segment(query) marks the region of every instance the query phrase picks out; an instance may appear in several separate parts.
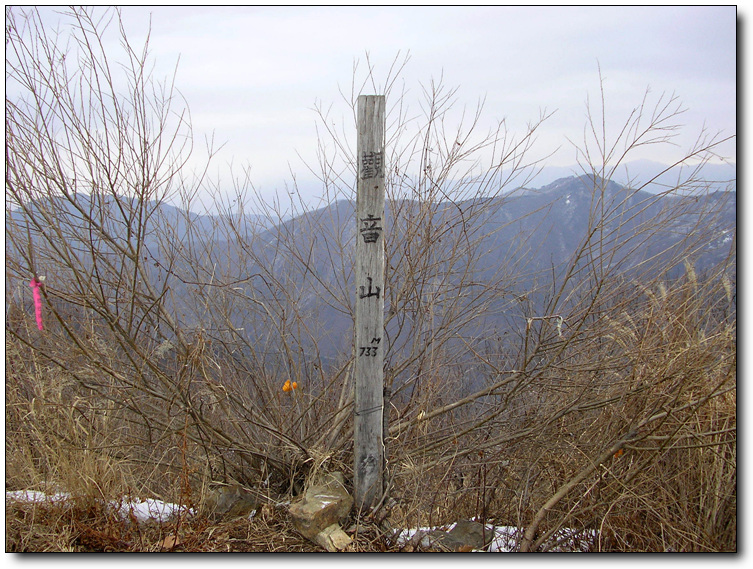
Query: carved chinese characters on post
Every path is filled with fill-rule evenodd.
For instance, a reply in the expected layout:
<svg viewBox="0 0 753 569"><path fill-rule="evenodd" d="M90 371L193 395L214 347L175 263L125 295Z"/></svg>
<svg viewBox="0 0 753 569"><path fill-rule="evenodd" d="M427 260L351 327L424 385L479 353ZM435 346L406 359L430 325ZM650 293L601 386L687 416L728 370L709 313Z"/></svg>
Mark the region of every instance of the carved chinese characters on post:
<svg viewBox="0 0 753 569"><path fill-rule="evenodd" d="M366 218L360 219L361 225L360 232L365 243L376 243L383 228L377 224L381 221L381 218L373 216L373 214L368 214Z"/></svg>
<svg viewBox="0 0 753 569"><path fill-rule="evenodd" d="M380 296L381 287L377 286L372 287L373 278L369 277L365 277L368 282L368 292L366 292L366 286L362 285L360 287L360 291L359 298L361 299L374 296L378 299Z"/></svg>
<svg viewBox="0 0 753 569"><path fill-rule="evenodd" d="M364 243L369 244L376 243L383 229L379 224L381 221L381 217L376 217L372 214L368 214L366 218L360 218L361 225L360 230ZM367 299L371 297L380 299L381 287L373 284L373 279L370 277L366 277L367 285L360 285L359 299ZM374 337L371 341L372 346L359 346L359 356L368 356L375 357L378 352L378 345L382 337Z"/></svg>
<svg viewBox="0 0 753 569"><path fill-rule="evenodd" d="M360 231L364 244L371 244L376 243L383 229L380 224L382 217L377 217L372 214L368 214L366 218L360 218ZM381 287L373 284L373 279L370 277L366 277L367 285L360 285L359 299L367 299L371 297L380 299ZM374 337L371 341L372 346L359 346L359 356L368 356L375 357L378 352L378 345L382 337ZM371 157L368 162L370 167L377 168L381 167L381 158L375 159L373 155L381 157L381 153L370 153ZM363 166L366 168L366 158Z"/></svg>
<svg viewBox="0 0 753 569"><path fill-rule="evenodd" d="M382 173L383 156L383 152L364 152L361 157L361 179L367 179L381 177Z"/></svg>

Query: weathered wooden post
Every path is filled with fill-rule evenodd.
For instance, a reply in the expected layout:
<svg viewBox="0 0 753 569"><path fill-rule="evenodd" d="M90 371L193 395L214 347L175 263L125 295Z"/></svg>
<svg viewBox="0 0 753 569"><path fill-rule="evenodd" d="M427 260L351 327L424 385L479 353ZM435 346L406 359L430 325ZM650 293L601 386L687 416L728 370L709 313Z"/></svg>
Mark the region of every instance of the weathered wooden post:
<svg viewBox="0 0 753 569"><path fill-rule="evenodd" d="M355 339L356 379L354 405L354 487L356 508L364 510L375 505L382 498L384 473L383 420L384 404L383 389L384 377L383 366L385 345L383 341L384 313L384 229L385 181L384 146L385 142L385 96L363 95L358 97L358 124L357 155L358 169L356 219L357 223Z"/></svg>

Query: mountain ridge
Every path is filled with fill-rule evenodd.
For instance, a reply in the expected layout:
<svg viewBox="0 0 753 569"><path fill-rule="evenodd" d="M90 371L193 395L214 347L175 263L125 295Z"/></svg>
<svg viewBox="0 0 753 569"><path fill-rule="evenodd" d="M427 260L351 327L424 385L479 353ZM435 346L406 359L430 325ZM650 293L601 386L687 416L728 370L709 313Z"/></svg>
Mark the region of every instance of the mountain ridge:
<svg viewBox="0 0 753 569"><path fill-rule="evenodd" d="M385 309L394 312L403 306L395 293L411 278L416 286L451 290L459 277L476 284L503 282L513 296L528 296L543 304L548 295L531 292L548 290L567 273L591 261L624 278L645 278L653 270L668 269L668 276L679 276L685 269L677 253L690 246L696 271L703 271L730 256L736 224L736 192L715 191L693 196L660 195L629 189L615 182L585 175L561 178L537 189L451 202L423 202L415 200L387 200L385 222L387 262ZM270 226L236 223L220 217L201 216L167 205L158 206L144 230L150 262L146 266L156 281L173 276L170 297L176 313L184 313L184 327L200 326L201 314L189 289L207 279L212 287L247 286L255 301L268 306L283 301L285 308L307 316L309 326L322 332L317 351L324 359L348 352L352 328L356 226L354 200L341 199ZM245 330L251 344L271 333L263 323L255 323L245 306L235 306L233 319ZM493 305L484 323L468 323L478 331L510 329L502 305ZM23 226L23 212L6 211L6 236L12 225ZM127 229L125 223L109 220L118 235ZM607 255L599 253L592 242L596 235ZM6 256L15 254L10 239L6 239ZM83 218L73 215L68 222L77 223ZM544 306L530 305L534 313ZM161 229L159 223L172 224Z"/></svg>

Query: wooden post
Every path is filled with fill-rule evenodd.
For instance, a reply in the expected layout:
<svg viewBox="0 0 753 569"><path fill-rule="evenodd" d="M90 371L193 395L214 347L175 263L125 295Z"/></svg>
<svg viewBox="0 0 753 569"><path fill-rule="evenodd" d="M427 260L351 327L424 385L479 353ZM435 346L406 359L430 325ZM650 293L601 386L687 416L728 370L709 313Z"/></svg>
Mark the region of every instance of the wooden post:
<svg viewBox="0 0 753 569"><path fill-rule="evenodd" d="M358 96L358 129L357 150L358 172L357 187L356 280L355 339L356 378L354 405L354 486L356 507L364 511L375 505L382 498L384 475L383 419L384 405L383 389L384 377L383 367L385 344L383 340L384 316L384 228L385 180L384 147L385 143L385 96Z"/></svg>

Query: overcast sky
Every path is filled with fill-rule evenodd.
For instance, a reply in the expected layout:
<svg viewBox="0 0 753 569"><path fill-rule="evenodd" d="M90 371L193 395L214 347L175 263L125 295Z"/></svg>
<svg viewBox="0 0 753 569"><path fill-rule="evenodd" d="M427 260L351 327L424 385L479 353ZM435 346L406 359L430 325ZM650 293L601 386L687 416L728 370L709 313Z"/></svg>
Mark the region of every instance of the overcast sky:
<svg viewBox="0 0 753 569"><path fill-rule="evenodd" d="M347 111L338 90L350 91L354 61L359 60L363 70L367 51L381 81L398 53L411 56L402 74L410 105L418 112L422 86L441 77L448 87L458 87L458 105L472 108L485 97L485 119L489 125L504 117L514 133L523 133L528 122L536 120L542 109L556 112L543 127L533 152L542 157L562 146L546 163L553 165L575 164L575 154L565 137L580 141L585 123L585 101L599 99L599 64L604 78L608 122L616 130L650 87L654 103L662 93L676 94L687 108L679 148L650 148L632 157L669 162L694 143L703 125L727 135L736 133L736 8L732 7L124 7L122 11L129 36L137 44L143 41L151 13L151 48L158 64L156 72L164 74L180 58L176 85L190 104L195 132L200 136L214 132L215 140L226 144L217 164L250 162L253 182L263 191L279 188L290 178L288 164L303 178L306 171L298 156L315 163L317 114L312 110L318 100L326 107L333 103L331 121L339 122ZM735 143L724 146L734 160Z"/></svg>

